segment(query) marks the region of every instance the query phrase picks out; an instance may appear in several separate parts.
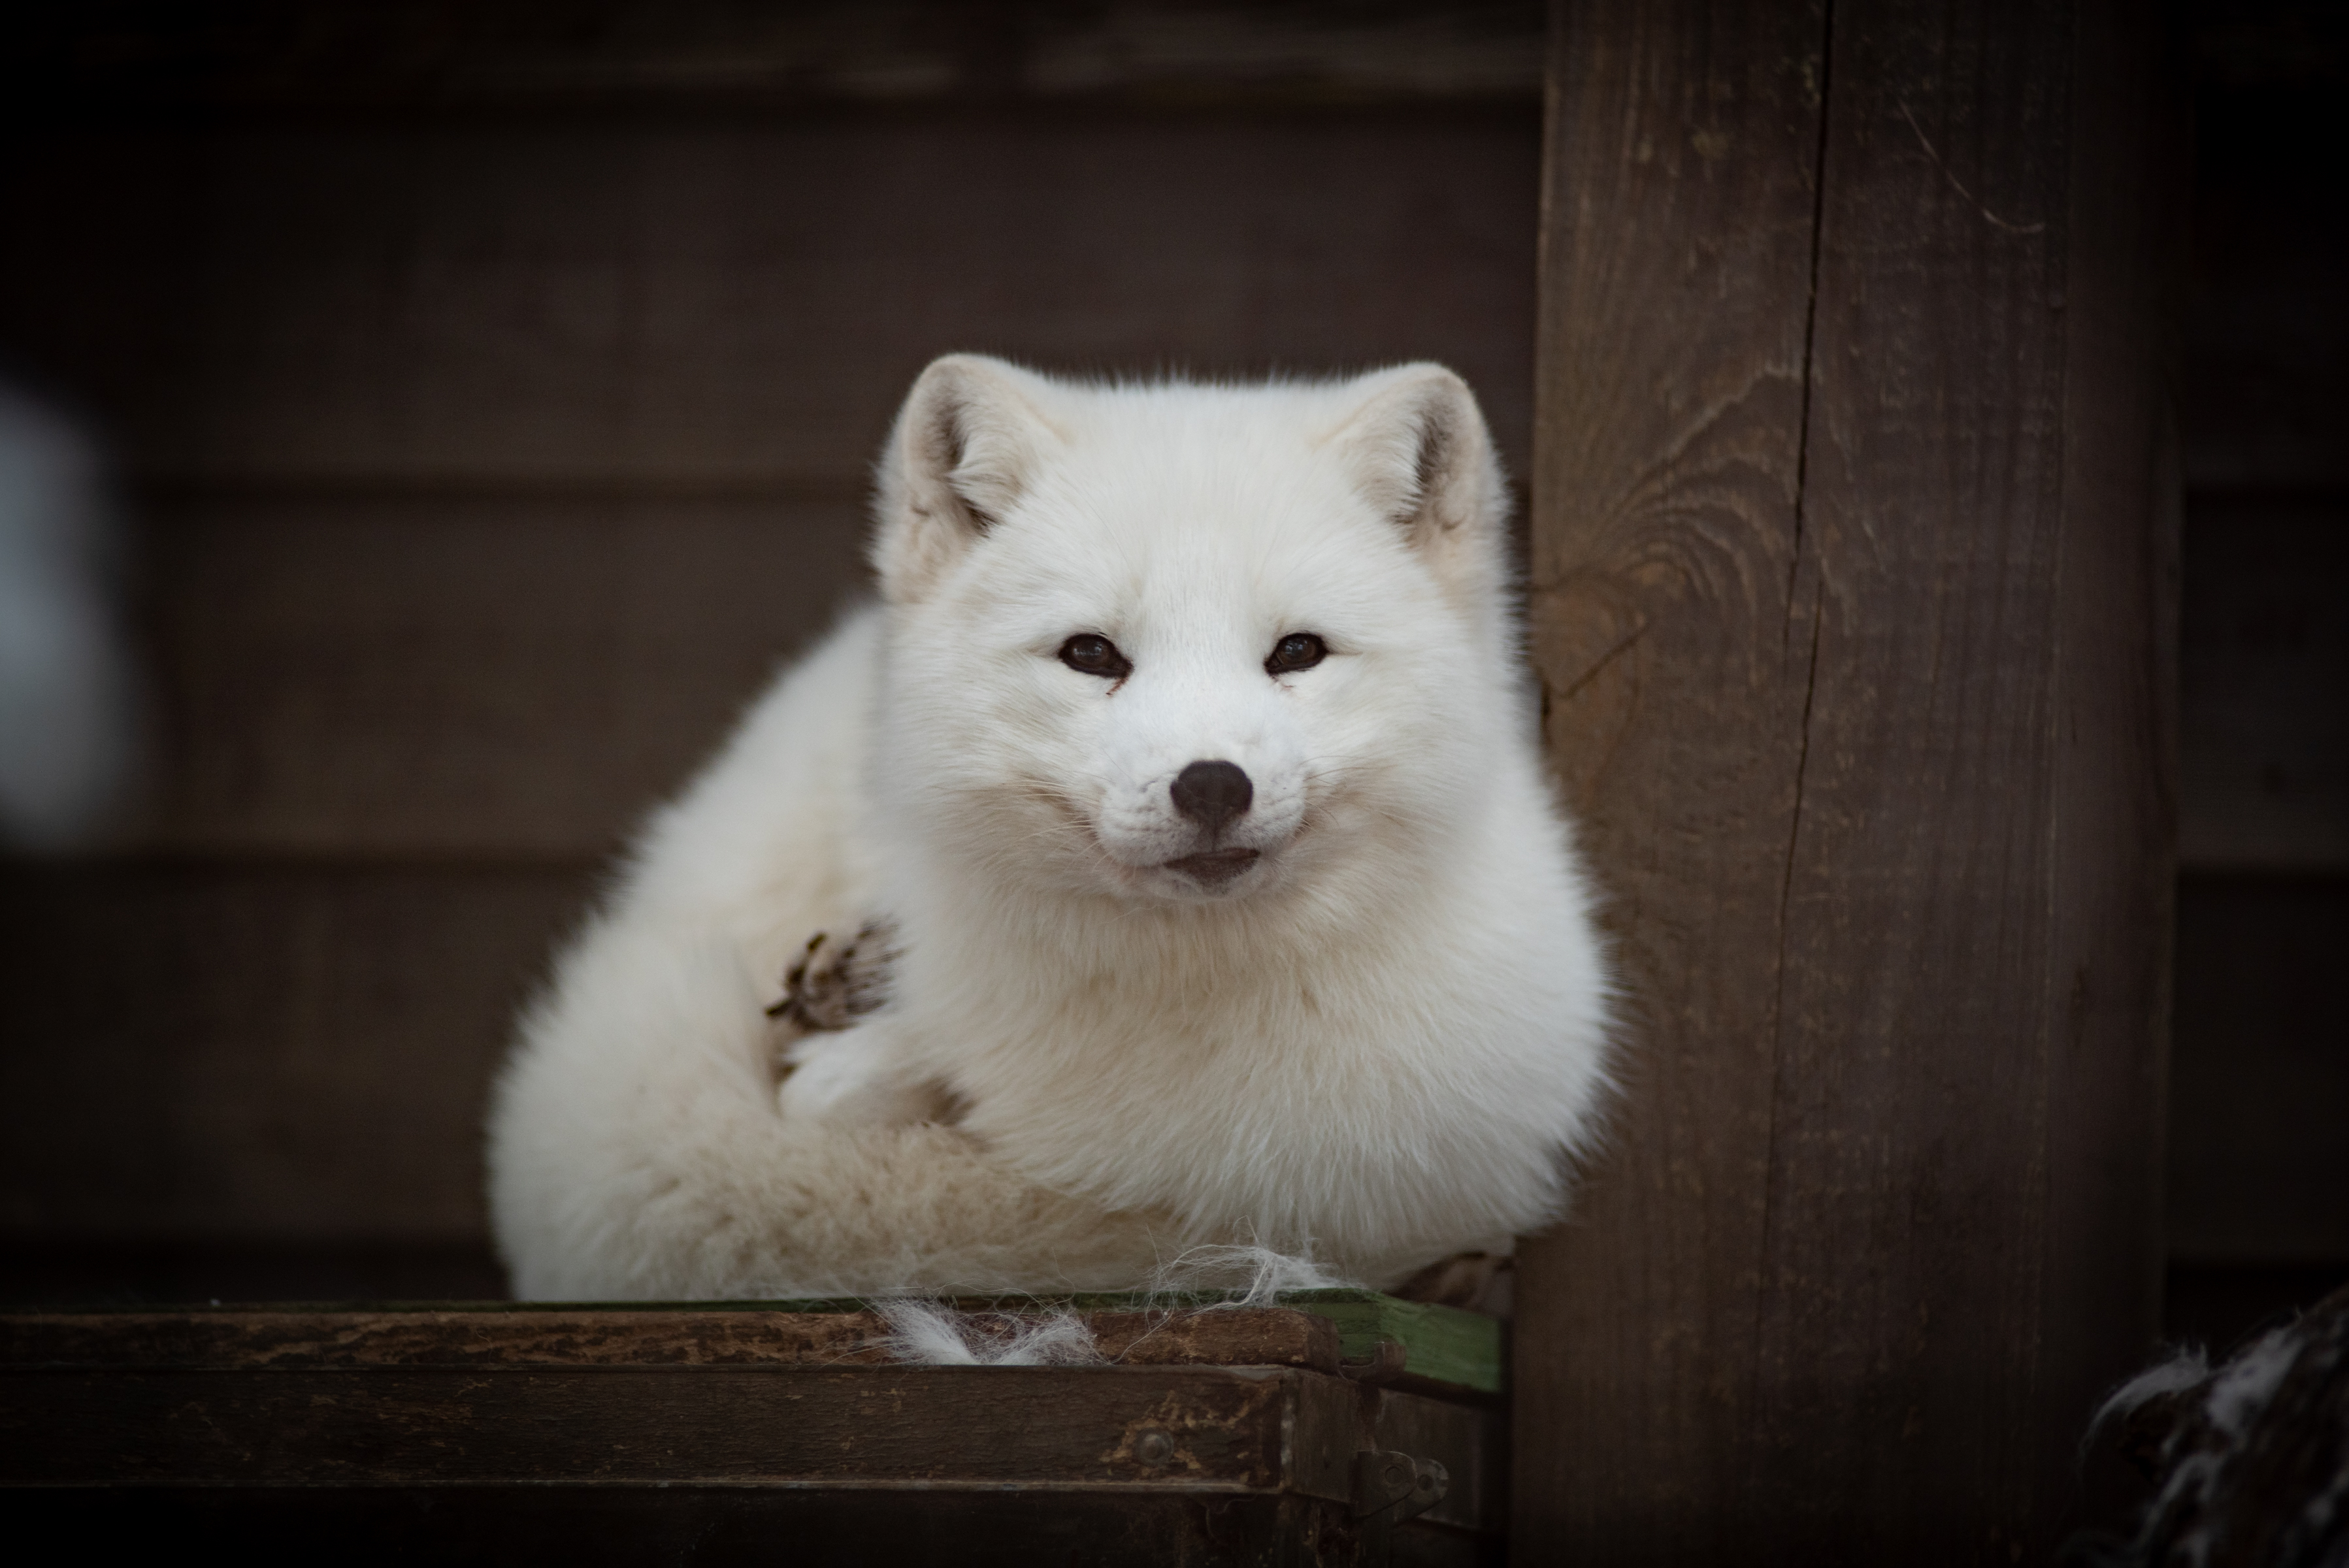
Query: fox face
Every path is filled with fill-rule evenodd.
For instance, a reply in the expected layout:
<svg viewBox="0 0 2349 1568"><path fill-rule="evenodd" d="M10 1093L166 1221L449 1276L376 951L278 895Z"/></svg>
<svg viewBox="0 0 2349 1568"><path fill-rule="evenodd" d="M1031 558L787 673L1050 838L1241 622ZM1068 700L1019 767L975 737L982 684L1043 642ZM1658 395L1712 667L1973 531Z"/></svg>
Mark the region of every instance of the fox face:
<svg viewBox="0 0 2349 1568"><path fill-rule="evenodd" d="M1178 384L1101 390L1051 381L991 360L959 356L932 366L907 400L885 469L874 555L892 613L885 699L897 714L878 788L939 851L994 881L1149 903L1213 905L1295 896L1368 896L1414 855L1434 855L1474 810L1489 727L1525 722L1516 686L1487 666L1516 667L1500 546L1506 497L1474 399L1449 371L1413 366L1342 383L1232 388Z"/></svg>

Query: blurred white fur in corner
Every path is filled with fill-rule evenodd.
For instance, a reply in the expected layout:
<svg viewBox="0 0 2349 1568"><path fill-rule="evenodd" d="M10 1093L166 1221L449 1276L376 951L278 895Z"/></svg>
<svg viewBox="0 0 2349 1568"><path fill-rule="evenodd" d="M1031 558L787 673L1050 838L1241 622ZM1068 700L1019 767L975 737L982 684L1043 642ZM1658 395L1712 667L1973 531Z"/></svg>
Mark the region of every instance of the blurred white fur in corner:
<svg viewBox="0 0 2349 1568"><path fill-rule="evenodd" d="M1315 1261L1326 1278L1391 1286L1466 1250L1495 1253L1560 1214L1571 1160L1591 1140L1608 1081L1609 986L1586 882L1540 760L1508 562L1506 491L1475 399L1452 372L1420 364L1326 383L1081 385L965 355L933 364L914 387L881 462L873 555L883 594L776 683L701 778L650 823L605 908L563 956L500 1083L490 1131L492 1210L523 1297L754 1297L1134 1288L1187 1247L1247 1244Z"/></svg>
<svg viewBox="0 0 2349 1568"><path fill-rule="evenodd" d="M0 386L0 841L24 851L57 851L83 846L104 830L130 781L136 749L135 686L111 597L116 585L118 547L94 450L71 425L17 393Z"/></svg>

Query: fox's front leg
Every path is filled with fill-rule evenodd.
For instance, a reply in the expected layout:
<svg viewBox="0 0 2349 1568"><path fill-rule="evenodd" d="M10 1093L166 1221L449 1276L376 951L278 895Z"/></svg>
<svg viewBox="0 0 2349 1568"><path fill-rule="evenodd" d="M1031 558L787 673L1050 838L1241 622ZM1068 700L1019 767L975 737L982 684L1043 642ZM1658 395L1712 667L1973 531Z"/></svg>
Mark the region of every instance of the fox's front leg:
<svg viewBox="0 0 2349 1568"><path fill-rule="evenodd" d="M845 942L819 932L784 977L785 996L768 1011L789 1035L780 1055L779 1107L788 1119L864 1126L954 1121L959 1111L950 1092L912 1068L885 1011L898 954L894 926L885 919L869 922Z"/></svg>
<svg viewBox="0 0 2349 1568"><path fill-rule="evenodd" d="M830 1126L882 1126L932 1122L950 1125L959 1119L960 1105L947 1088L916 1067L898 1038L895 1016L885 1012L844 1030L810 1034L785 1048L777 1103L787 1121L820 1120Z"/></svg>

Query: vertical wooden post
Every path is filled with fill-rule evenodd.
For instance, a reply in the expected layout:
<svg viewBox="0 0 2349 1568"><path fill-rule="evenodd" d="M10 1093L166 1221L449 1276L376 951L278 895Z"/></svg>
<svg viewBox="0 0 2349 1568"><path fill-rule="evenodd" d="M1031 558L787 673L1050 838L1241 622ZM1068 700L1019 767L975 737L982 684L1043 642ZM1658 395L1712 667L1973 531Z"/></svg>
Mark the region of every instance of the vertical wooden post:
<svg viewBox="0 0 2349 1568"><path fill-rule="evenodd" d="M2154 40L2117 0L1911 6L1874 0L1562 0L1553 14L1534 493L1533 619L1551 753L1608 889L1633 1000L1629 1096L1572 1222L1526 1247L1519 1310L1515 1552L1525 1563L2036 1562L2073 1525L2070 1457L2098 1392L2151 1348L2158 1308L2160 1133L2171 872L2172 516L2161 304L2168 211Z"/></svg>

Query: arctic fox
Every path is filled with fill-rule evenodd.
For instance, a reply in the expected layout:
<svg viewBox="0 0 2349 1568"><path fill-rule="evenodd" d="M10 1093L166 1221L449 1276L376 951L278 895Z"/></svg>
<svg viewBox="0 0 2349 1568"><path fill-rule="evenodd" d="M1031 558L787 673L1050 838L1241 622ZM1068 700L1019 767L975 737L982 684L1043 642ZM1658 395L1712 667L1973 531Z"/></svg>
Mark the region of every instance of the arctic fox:
<svg viewBox="0 0 2349 1568"><path fill-rule="evenodd" d="M1506 556L1506 491L1477 404L1455 374L1423 363L1325 383L1079 385L976 356L949 356L917 378L881 460L872 558L885 603L854 614L763 697L706 773L651 821L605 908L562 958L497 1088L489 1155L495 1227L519 1296L700 1298L1133 1287L1186 1246L1242 1243L1312 1258L1333 1276L1384 1286L1553 1220L1609 1084L1609 980L1587 885L1538 758Z"/></svg>

